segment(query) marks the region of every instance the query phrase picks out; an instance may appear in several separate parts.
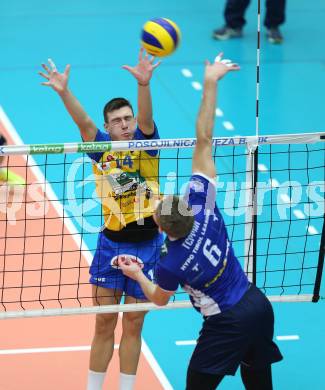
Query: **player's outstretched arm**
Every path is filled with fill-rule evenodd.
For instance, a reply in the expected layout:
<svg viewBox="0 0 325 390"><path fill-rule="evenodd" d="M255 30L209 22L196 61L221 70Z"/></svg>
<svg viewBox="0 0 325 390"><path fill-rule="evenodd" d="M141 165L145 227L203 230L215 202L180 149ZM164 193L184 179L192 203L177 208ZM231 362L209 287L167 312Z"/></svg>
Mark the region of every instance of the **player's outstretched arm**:
<svg viewBox="0 0 325 390"><path fill-rule="evenodd" d="M231 71L239 70L239 66L237 64L233 64L230 60L222 60L222 53L220 53L212 64L206 60L204 78L203 95L196 123L196 136L197 140L194 152L192 166L192 172L201 172L209 177L214 178L216 174L215 167L212 156L212 139L217 101L217 95L218 81L226 74Z"/></svg>
<svg viewBox="0 0 325 390"><path fill-rule="evenodd" d="M40 75L48 81L42 83L42 85L50 87L55 91L56 91L61 98L67 110L79 129L83 140L87 142L94 141L97 133L97 127L85 111L79 102L69 89L68 84L70 69L70 65L67 65L63 73L59 73L53 61L49 59L49 65L41 64L45 72L39 72Z"/></svg>
<svg viewBox="0 0 325 390"><path fill-rule="evenodd" d="M138 112L137 117L138 125L142 132L147 135L151 135L154 131L152 102L150 88L150 81L154 70L158 67L161 62L159 61L154 64L155 57L148 55L142 47L139 53L139 59L138 64L134 67L132 67L124 64L123 68L129 71L136 79L138 83Z"/></svg>

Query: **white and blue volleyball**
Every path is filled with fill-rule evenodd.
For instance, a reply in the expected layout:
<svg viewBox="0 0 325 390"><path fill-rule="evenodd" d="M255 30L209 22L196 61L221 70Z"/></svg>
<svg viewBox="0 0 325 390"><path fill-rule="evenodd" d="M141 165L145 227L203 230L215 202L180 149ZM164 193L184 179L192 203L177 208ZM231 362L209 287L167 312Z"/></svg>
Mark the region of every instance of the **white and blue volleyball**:
<svg viewBox="0 0 325 390"><path fill-rule="evenodd" d="M178 26L172 21L166 18L155 18L146 22L143 27L141 37L141 43L142 45L148 53L154 56L163 57L167 56L173 53L180 43L180 39L181 35Z"/></svg>

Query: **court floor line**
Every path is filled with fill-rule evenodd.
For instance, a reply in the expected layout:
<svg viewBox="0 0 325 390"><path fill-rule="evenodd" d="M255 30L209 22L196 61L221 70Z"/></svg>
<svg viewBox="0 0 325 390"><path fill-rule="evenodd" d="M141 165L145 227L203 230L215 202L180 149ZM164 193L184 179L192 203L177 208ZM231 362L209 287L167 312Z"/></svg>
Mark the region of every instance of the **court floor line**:
<svg viewBox="0 0 325 390"><path fill-rule="evenodd" d="M159 381L166 390L171 390L173 389L166 376L145 341L142 338L142 352ZM82 250L88 264L91 265L92 257L89 249L82 239L80 242L80 236L74 224L69 218L65 217L64 220L66 227L72 234L72 236L75 241L77 246L79 246L81 241ZM16 129L6 114L2 106L0 104L0 121L8 132L15 144L20 145L24 144ZM50 199L55 200L52 204L55 209L58 213L58 215L63 216L63 206L59 201L50 184L46 181L46 196ZM43 173L37 165L35 160L30 155L29 160L34 166L30 167L33 172L41 181L45 182L45 178Z"/></svg>

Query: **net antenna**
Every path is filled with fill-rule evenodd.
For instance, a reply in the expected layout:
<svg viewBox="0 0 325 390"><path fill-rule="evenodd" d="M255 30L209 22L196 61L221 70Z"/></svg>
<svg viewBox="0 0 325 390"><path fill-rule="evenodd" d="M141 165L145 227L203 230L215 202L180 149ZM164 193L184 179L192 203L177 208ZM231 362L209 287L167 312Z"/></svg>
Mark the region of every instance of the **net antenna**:
<svg viewBox="0 0 325 390"><path fill-rule="evenodd" d="M260 0L258 0L257 7L257 38L256 61L256 109L255 132L255 141L248 144L247 143L248 155L246 166L247 177L246 175L247 190L246 194L247 198L247 204L248 206L246 215L245 238L245 248L246 258L244 268L246 271L248 278L252 283L256 284L256 250L257 230L256 228L257 220L256 216L257 212L256 208L257 190L257 178L258 158L259 126L259 108L260 86L260 41L261 15Z"/></svg>

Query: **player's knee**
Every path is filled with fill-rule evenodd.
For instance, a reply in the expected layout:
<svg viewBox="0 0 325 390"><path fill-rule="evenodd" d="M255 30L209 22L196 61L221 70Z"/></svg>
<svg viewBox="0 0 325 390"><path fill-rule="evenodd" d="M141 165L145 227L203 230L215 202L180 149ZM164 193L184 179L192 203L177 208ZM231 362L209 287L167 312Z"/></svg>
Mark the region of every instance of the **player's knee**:
<svg viewBox="0 0 325 390"><path fill-rule="evenodd" d="M123 314L122 327L123 325L123 332L129 335L138 336L140 335L142 330L144 319L146 313L144 312L129 312Z"/></svg>
<svg viewBox="0 0 325 390"><path fill-rule="evenodd" d="M97 314L96 317L96 323L95 330L96 336L107 338L111 337L114 333L115 328L117 323L118 316L117 313L115 314Z"/></svg>

